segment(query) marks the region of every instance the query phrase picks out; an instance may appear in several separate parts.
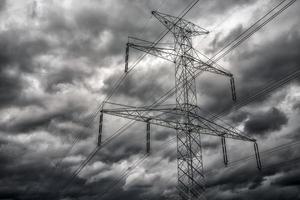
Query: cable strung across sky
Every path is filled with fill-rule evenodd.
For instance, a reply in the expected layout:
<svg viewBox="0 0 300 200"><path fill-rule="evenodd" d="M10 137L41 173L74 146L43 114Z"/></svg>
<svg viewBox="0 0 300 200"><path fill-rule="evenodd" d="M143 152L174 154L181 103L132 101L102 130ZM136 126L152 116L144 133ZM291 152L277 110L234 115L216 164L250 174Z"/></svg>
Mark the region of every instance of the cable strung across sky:
<svg viewBox="0 0 300 200"><path fill-rule="evenodd" d="M121 108L107 109L102 108L100 116L100 128L102 128L103 120L103 113L137 121L146 122L147 126L147 153L149 153L150 124L161 126L174 129L177 133L177 157L178 163L177 167L178 175L178 193L181 199L185 200L200 199L204 199L205 184L204 179L201 142L200 135L205 134L221 137L224 163L228 163L225 138L254 142L254 147L258 170L262 168L257 144L255 139L249 137L236 130L220 125L206 119L199 115L199 108L197 105L197 95L195 83L195 74L199 71L205 71L230 78L232 94L232 99L236 101L234 79L231 73L220 68L213 62L207 63L194 57L197 52L192 45L192 37L201 35L208 34L208 31L196 25L181 18L174 17L170 15L161 13L153 10L152 14L171 32L174 37L174 44L172 48L155 47L160 44L156 42L154 47L152 42L139 39L135 39L138 43L129 41L126 48L125 65L125 74L128 70L129 48L133 48L175 63L175 80L176 102L176 107L151 109L143 108L134 108L123 105ZM99 129L99 138L102 138L102 129ZM98 141L100 147L102 143ZM182 88L181 83L185 84ZM146 115L142 113L149 113Z"/></svg>
<svg viewBox="0 0 300 200"><path fill-rule="evenodd" d="M171 92L166 93L165 97L169 98L171 96L175 93L173 89L173 92L172 89L170 90ZM112 96L116 89L114 89L111 93L111 95L108 95L108 96L105 100L100 107L102 107L103 103L107 102L108 99ZM78 171L75 174L78 174L79 171L80 174L80 172L84 167L88 162L85 162L80 166L84 166L82 167L80 167ZM123 80L125 79L121 78L119 82L118 81L115 88L118 88ZM129 68L125 74L125 77L127 73L131 71L137 64L136 63L133 67L133 68ZM197 74L191 77L191 79L192 79L198 76L200 73ZM93 152L89 155L92 155L91 157L89 156L88 158L94 157L93 156L94 155L96 154ZM181 83L181 84L183 87L185 83ZM98 109L96 113L100 112L99 111ZM162 100L161 103L165 101L163 100ZM232 52L233 48L231 48L231 50ZM151 48L148 50L151 51ZM87 159L88 161L91 159ZM123 129L126 130L126 129L127 128ZM235 48L236 46L233 47ZM187 8L186 10L188 10ZM158 41L160 41L159 39ZM225 57L225 54L224 55Z"/></svg>

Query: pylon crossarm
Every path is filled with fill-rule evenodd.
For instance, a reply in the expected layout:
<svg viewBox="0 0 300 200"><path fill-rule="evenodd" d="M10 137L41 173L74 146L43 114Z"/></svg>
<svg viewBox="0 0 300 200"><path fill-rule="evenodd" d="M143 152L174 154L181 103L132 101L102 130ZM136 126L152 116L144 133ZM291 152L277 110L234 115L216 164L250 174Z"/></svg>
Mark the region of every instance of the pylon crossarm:
<svg viewBox="0 0 300 200"><path fill-rule="evenodd" d="M177 33L185 34L189 36L196 36L206 34L210 33L209 32L203 28L192 23L184 19L177 17L172 16L167 14L161 13L157 11L152 11L152 15L156 18L169 30L174 34L179 34Z"/></svg>
<svg viewBox="0 0 300 200"><path fill-rule="evenodd" d="M153 44L149 45L144 45L131 43L127 43L128 47L141 51L154 56L167 60L171 62L174 62L177 55L174 49L173 48L169 48L157 47L153 46Z"/></svg>
<svg viewBox="0 0 300 200"><path fill-rule="evenodd" d="M192 47L193 51L194 58L195 56L196 58L196 59L200 60L205 63L207 63L215 68L220 70L223 71L229 75L231 74L230 71L227 70L219 64L214 60L205 55L198 50Z"/></svg>
<svg viewBox="0 0 300 200"><path fill-rule="evenodd" d="M221 67L216 63L212 61L206 62L203 61L194 57L190 56L185 56L190 60L191 60L194 68L198 70L210 72L216 74L225 76L230 77L234 76L229 72Z"/></svg>
<svg viewBox="0 0 300 200"><path fill-rule="evenodd" d="M193 112L189 112L189 116L190 116L197 120L200 125L207 128L217 132L230 133L233 135L237 135L235 136L239 138L244 138L241 140L252 141L250 142L255 142L255 139L252 138L246 135L241 131L240 131L229 125L221 125L216 123L211 120L207 119L199 114L201 111L201 109L197 106L192 106L194 107ZM183 117L186 111L182 110L178 107L177 109L176 107L177 113L177 114L180 113ZM226 137L225 134L224 136Z"/></svg>
<svg viewBox="0 0 300 200"><path fill-rule="evenodd" d="M218 64L210 59L208 62L204 62L201 60L191 56L190 56L186 58L188 58L190 62L190 65L194 68L201 71L205 71L216 74L225 76L230 78L230 87L232 95L232 100L235 101L236 101L237 97L236 96L235 82L234 79L233 74L223 68Z"/></svg>
<svg viewBox="0 0 300 200"><path fill-rule="evenodd" d="M181 112L174 112L174 109L155 109L149 110L144 108L136 109L128 108L130 109L122 108L118 109L120 110L114 109L116 110L103 109L102 112L109 115L116 116L142 122L149 122L151 124L160 126L170 128L177 130L186 130L187 125L190 129L190 131L208 135L216 136L220 137L221 136L228 138L239 140L248 141L252 141L254 140L241 134L237 132L222 126L210 121L206 120L202 117L195 114L189 115L195 119L193 123L187 123L182 121L181 118L185 116L184 112L180 113ZM170 114L174 116L170 118ZM159 113L155 113L156 110Z"/></svg>
<svg viewBox="0 0 300 200"><path fill-rule="evenodd" d="M139 44L133 43L127 43L127 46L134 49L141 51L160 58L167 60L171 62L175 62L176 58L179 56L175 51L173 48L168 48L158 47L154 46L152 42L145 41L148 45ZM194 69L214 73L219 75L223 75L229 77L233 77L233 75L229 72L225 70L216 63L212 61L207 62L207 63L190 55L186 54L184 55L179 55L183 58L186 58ZM145 40L140 40L143 41Z"/></svg>

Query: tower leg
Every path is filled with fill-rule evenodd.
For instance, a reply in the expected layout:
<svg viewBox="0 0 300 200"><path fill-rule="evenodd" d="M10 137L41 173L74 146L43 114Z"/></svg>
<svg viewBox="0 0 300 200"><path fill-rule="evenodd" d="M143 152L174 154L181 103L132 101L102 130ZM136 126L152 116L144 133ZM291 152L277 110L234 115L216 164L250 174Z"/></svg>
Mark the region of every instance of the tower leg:
<svg viewBox="0 0 300 200"><path fill-rule="evenodd" d="M200 132L193 130L192 131L188 125L182 125L181 130L177 130L177 150L178 172L178 189L179 195L182 200L198 200L203 198L204 196L205 187L203 169L201 142ZM176 107L185 112L185 116L181 119L183 123L189 124L195 122L195 119L190 115L196 111L194 110L197 103L197 96L195 79L190 76L196 73L191 65L190 61L181 56L180 55L176 61L175 74L176 98ZM191 48L188 47L191 43L190 38L183 36L176 38L176 50L179 54L183 55L187 53L192 55Z"/></svg>

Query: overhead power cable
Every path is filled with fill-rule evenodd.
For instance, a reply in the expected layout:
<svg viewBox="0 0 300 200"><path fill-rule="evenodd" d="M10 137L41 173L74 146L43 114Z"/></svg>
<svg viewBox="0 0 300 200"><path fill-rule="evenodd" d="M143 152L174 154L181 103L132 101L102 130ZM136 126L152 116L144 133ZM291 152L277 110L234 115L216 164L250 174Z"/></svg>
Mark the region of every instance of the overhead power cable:
<svg viewBox="0 0 300 200"><path fill-rule="evenodd" d="M108 100L110 98L109 96Z"/></svg>
<svg viewBox="0 0 300 200"><path fill-rule="evenodd" d="M106 198L105 197L105 196L115 190L120 182L124 179L130 175L130 173L140 165L145 162L148 157L149 159L150 154L146 154L137 161L129 167L120 175L118 179L116 179L113 183L108 186L107 187L105 191L101 193L99 197L100 197L101 200ZM171 143L171 142L172 139L164 143L164 145L162 149L160 150L166 149ZM156 166L164 159L161 159L152 164L152 166Z"/></svg>
<svg viewBox="0 0 300 200"><path fill-rule="evenodd" d="M74 177L76 177L81 171L96 154L100 149L103 145L102 145L98 147L97 147L88 155L87 159L86 159L80 164L79 168L76 169L71 177L71 182L73 181ZM114 138L118 136L122 133L128 128L132 125L133 125L134 121L133 121L126 124L120 128L122 131L114 133L112 138L114 139ZM175 24L189 12L196 4L199 0L195 0L197 1L194 1L188 6ZM112 96L116 89L114 89L105 99L100 105L100 109L111 96ZM126 78L124 77L117 81L114 88L118 88L123 80ZM163 37L170 31L168 31L162 35L153 45L153 47L160 41L164 38ZM141 61L137 61L130 69L129 71L133 70L133 68ZM65 187L64 186L62 190L65 190L70 184L68 181ZM101 111L97 109L96 113L98 114Z"/></svg>
<svg viewBox="0 0 300 200"><path fill-rule="evenodd" d="M238 46L256 32L267 24L272 20L286 9L296 2L296 0L289 0L287 4L283 4L288 1L287 0L283 0L267 13L251 26L242 33L231 42L224 47L215 54L211 59L215 61L216 62L222 58L229 53L232 49L237 47ZM285 5L281 8L279 7L283 5ZM279 9L279 10L276 9L280 8Z"/></svg>
<svg viewBox="0 0 300 200"><path fill-rule="evenodd" d="M284 86L299 77L300 77L300 69L297 69L292 72L287 72L284 76L277 80L275 80L266 85L255 93L250 96L242 98L242 99L237 101L237 102L234 106L229 109L223 109L220 113L212 115L211 119L220 118L225 116L234 110L236 111L249 104L269 95L276 90Z"/></svg>
<svg viewBox="0 0 300 200"><path fill-rule="evenodd" d="M112 96L120 86L121 84L125 79L128 73L124 73L126 74L122 74L122 76L113 84L113 88L110 93L107 94L102 103L98 105L95 112L93 112L87 120L86 125L87 123L87 127L91 126L91 125L96 117L97 117L101 109L104 105ZM55 166L55 168L56 168L60 167L63 160L71 151L74 147L80 140L80 138L79 136L75 138L70 147L68 151L66 152L65 156L60 159ZM143 59L143 56L141 56L135 63L131 68L130 71ZM158 40L158 42L166 35L165 31L164 31ZM191 3L190 5L186 8L190 8ZM153 48L156 44L154 42ZM187 13L182 12L185 14L182 17ZM93 154L93 153L94 152L90 153Z"/></svg>
<svg viewBox="0 0 300 200"><path fill-rule="evenodd" d="M296 140L298 141L294 141L279 145L265 150L260 152L261 156L264 157L268 157L265 159L268 159L270 155L279 152L277 151L282 151L288 149L296 147L300 144L300 140ZM250 155L234 161L230 162L229 163L227 167L224 169L227 169L238 166L239 165L243 164L247 161L255 159L255 155ZM212 169L214 170L209 170L205 173L208 174L215 173L213 172L217 169ZM268 166L262 168L263 170L268 169Z"/></svg>

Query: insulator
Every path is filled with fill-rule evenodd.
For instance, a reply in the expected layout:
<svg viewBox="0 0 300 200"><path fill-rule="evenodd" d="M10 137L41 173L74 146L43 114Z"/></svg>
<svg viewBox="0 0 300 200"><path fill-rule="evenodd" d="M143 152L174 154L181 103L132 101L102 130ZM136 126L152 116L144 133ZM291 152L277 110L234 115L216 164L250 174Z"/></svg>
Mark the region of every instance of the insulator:
<svg viewBox="0 0 300 200"><path fill-rule="evenodd" d="M225 166L229 165L228 164L228 159L227 152L226 141L224 136L222 136L221 139L222 144L223 158Z"/></svg>
<svg viewBox="0 0 300 200"><path fill-rule="evenodd" d="M255 155L256 159L257 167L260 171L262 170L262 166L259 152L258 146L256 142L254 144Z"/></svg>
<svg viewBox="0 0 300 200"><path fill-rule="evenodd" d="M232 100L236 102L237 99L236 96L235 84L233 76L232 78L231 76L230 81L232 96Z"/></svg>
<svg viewBox="0 0 300 200"><path fill-rule="evenodd" d="M150 152L150 122L148 119L146 127L146 153L149 154Z"/></svg>
<svg viewBox="0 0 300 200"><path fill-rule="evenodd" d="M101 112L99 120L99 130L98 139L97 146L101 146L102 139L102 135L103 121L103 112Z"/></svg>
<svg viewBox="0 0 300 200"><path fill-rule="evenodd" d="M129 53L129 45L127 42L126 46L125 61L125 73L129 72L128 71L128 67Z"/></svg>

